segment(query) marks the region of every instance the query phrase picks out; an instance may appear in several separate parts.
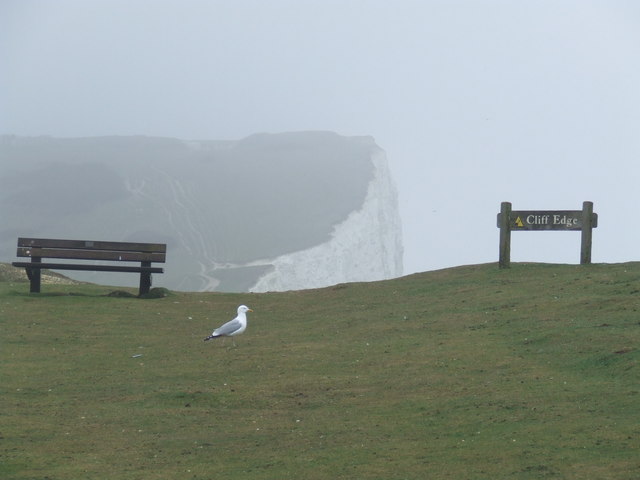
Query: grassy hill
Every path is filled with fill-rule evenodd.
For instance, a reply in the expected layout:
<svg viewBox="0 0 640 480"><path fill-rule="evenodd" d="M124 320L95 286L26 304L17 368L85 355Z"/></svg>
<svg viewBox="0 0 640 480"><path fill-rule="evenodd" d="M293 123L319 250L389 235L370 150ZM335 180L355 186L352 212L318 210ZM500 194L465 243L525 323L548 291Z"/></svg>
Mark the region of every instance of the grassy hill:
<svg viewBox="0 0 640 480"><path fill-rule="evenodd" d="M413 275L391 281L341 285L319 290L261 294L176 293L161 299L145 300L104 296L114 288L89 285L51 285L40 295L28 295L28 284L0 282L0 313L2 362L0 444L2 479L56 479L99 478L122 479L493 479L632 479L640 473L640 348L640 263L582 266L515 263L510 270L499 270L495 264L462 267ZM238 346L201 340L218 324L231 318L240 302L253 308L247 332L237 339Z"/></svg>

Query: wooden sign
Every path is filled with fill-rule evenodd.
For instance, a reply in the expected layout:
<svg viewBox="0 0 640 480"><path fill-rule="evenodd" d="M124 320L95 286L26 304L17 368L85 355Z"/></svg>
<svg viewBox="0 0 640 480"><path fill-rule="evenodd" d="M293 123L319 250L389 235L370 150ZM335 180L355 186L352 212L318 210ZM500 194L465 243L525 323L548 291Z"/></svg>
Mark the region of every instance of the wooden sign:
<svg viewBox="0 0 640 480"><path fill-rule="evenodd" d="M511 211L509 227L511 231L526 230L558 230L562 231L573 230L582 230L583 226L583 210L577 210L569 211L565 210L560 210L556 211ZM597 214L592 214L592 227L597 227ZM498 215L498 227L500 227L501 217L501 212Z"/></svg>
<svg viewBox="0 0 640 480"><path fill-rule="evenodd" d="M582 231L580 264L587 264L591 262L592 228L597 227L598 216L593 211L593 202L583 202L583 210L519 211L511 210L511 203L504 201L501 205L501 211L497 217L497 225L500 230L500 258L499 262L500 268L508 268L510 264L510 231L534 231L538 230L557 231Z"/></svg>

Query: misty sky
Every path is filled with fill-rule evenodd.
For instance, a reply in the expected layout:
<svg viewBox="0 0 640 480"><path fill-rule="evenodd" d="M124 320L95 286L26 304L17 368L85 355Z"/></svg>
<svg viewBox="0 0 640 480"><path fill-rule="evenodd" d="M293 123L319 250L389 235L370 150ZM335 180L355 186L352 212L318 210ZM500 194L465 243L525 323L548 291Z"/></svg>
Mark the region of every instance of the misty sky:
<svg viewBox="0 0 640 480"><path fill-rule="evenodd" d="M584 200L593 201L600 225L594 232L593 262L640 261L640 231L638 195L640 174L640 2L633 0L109 0L1 0L0 13L0 134L61 136L143 135L198 139L238 139L257 132L328 130L345 135L372 135L385 151L399 189L405 248L405 273L466 264L498 261L496 217L501 201L512 201L514 209L580 209ZM512 234L512 261L579 263L580 234L573 232L519 232Z"/></svg>

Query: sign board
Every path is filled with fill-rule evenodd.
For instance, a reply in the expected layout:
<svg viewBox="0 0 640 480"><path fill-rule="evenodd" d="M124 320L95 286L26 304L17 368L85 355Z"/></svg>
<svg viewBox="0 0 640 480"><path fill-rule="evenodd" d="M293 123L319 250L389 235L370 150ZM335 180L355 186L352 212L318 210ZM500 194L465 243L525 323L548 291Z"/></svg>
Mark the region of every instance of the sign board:
<svg viewBox="0 0 640 480"><path fill-rule="evenodd" d="M520 211L511 209L511 202L502 202L500 212L497 217L497 225L500 230L500 251L499 264L500 268L508 268L510 264L510 235L512 231L533 231L537 230L548 231L582 231L580 263L585 264L591 263L592 228L597 227L598 216L593 211L593 202L583 202L583 210L556 210L550 211L524 210Z"/></svg>
<svg viewBox="0 0 640 480"><path fill-rule="evenodd" d="M580 231L583 227L583 210L557 210L555 211L511 211L509 217L509 228L512 231L527 230L537 230ZM591 227L597 227L597 214L593 213L592 216ZM497 225L500 227L502 213L498 213Z"/></svg>

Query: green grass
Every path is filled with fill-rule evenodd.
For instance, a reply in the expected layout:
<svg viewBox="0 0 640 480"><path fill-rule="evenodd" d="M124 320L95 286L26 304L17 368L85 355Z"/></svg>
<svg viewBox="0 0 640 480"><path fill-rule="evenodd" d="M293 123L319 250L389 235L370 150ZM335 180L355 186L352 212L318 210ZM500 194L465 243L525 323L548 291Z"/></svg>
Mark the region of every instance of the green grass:
<svg viewBox="0 0 640 480"><path fill-rule="evenodd" d="M640 472L640 347L640 263L592 266L516 264L509 270L499 270L495 264L462 267L413 275L391 281L339 285L327 289L264 294L174 293L166 298L145 300L104 296L113 288L90 285L44 286L42 295L28 295L28 284L0 282L0 312L2 372L0 422L0 479L337 479L632 479ZM236 340L239 347L201 340L218 324L231 318L240 302L253 308L247 332Z"/></svg>

